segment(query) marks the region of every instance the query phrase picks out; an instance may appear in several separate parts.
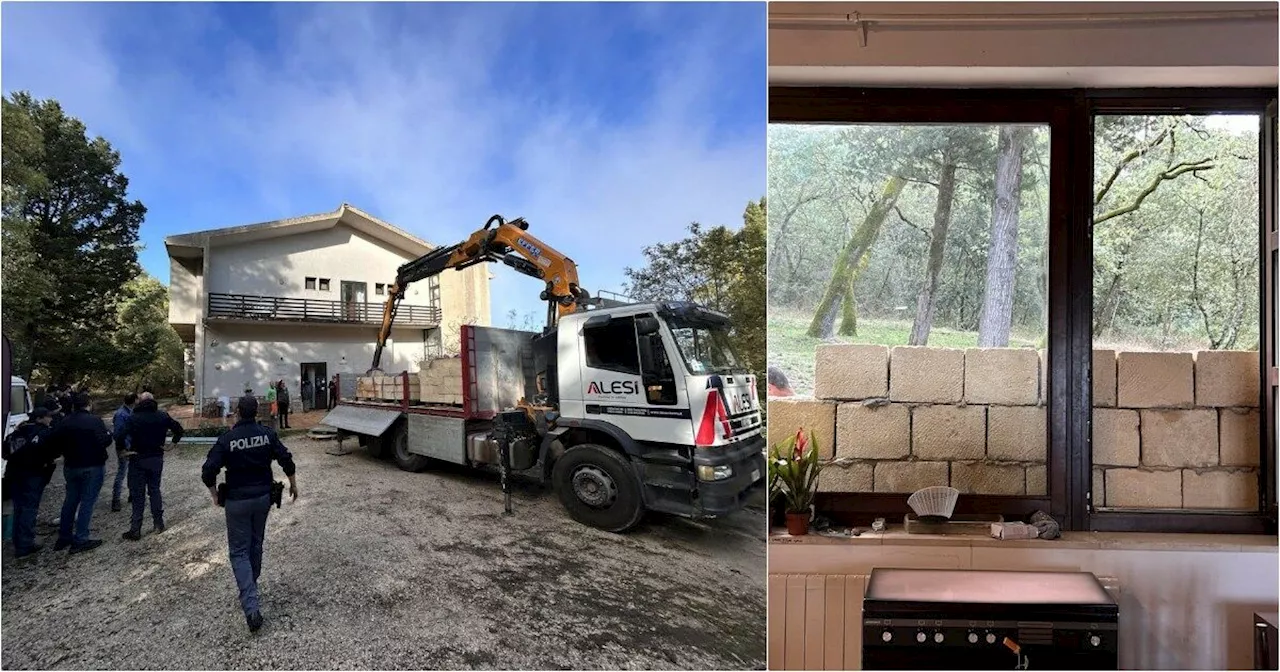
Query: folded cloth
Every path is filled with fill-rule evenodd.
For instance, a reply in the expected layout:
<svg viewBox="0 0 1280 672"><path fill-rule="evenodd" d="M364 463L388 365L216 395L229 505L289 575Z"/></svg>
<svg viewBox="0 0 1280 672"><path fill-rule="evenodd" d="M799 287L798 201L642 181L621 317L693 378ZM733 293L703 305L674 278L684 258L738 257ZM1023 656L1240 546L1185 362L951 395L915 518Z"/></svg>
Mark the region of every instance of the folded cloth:
<svg viewBox="0 0 1280 672"><path fill-rule="evenodd" d="M1060 524L1045 512L1041 511L1036 511L1029 517L1029 523L1039 531L1039 538L1051 540L1059 538L1061 534Z"/></svg>
<svg viewBox="0 0 1280 672"><path fill-rule="evenodd" d="M992 523L991 528L991 537L1002 540L1025 539L1035 539L1038 535L1038 530L1034 526L1018 522L1008 522L1004 523Z"/></svg>

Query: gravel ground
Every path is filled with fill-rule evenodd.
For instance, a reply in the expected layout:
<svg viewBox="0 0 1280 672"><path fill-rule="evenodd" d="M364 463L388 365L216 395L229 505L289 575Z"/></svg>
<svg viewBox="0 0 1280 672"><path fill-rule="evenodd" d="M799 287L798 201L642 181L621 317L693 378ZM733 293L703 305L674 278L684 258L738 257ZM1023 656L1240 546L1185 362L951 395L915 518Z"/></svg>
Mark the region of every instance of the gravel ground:
<svg viewBox="0 0 1280 672"><path fill-rule="evenodd" d="M260 588L266 622L259 634L246 631L227 557L224 519L197 478L206 447L184 445L167 456L164 477L167 532L151 534L149 512L141 542L122 541L129 514L108 509L114 459L93 519L93 535L107 542L95 551L75 556L51 550L65 485L56 473L42 501L38 534L47 547L32 559L14 560L11 544L5 544L2 570L3 669L459 669L764 669L766 612L764 514L758 506L710 524L654 515L631 534L612 535L570 521L552 493L526 484L514 493L515 516L503 517L501 492L494 478L458 469L411 474L359 451L343 456L327 455L323 441L288 440L298 465L300 500L270 514Z"/></svg>

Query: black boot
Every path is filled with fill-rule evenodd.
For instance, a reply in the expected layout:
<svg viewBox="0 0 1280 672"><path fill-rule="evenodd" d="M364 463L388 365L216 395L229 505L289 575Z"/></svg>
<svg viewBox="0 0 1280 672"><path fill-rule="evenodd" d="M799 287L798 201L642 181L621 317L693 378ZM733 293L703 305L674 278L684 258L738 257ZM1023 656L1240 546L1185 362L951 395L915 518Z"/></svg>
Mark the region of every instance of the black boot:
<svg viewBox="0 0 1280 672"><path fill-rule="evenodd" d="M120 500L114 499L111 503L111 511L118 512L122 510L122 506Z"/></svg>
<svg viewBox="0 0 1280 672"><path fill-rule="evenodd" d="M253 611L245 615L250 632L256 632L261 628L263 621L261 614L257 611Z"/></svg>
<svg viewBox="0 0 1280 672"><path fill-rule="evenodd" d="M79 544L72 544L70 551L70 554L76 554L89 551L95 549L103 544L103 541L99 539L91 539Z"/></svg>
<svg viewBox="0 0 1280 672"><path fill-rule="evenodd" d="M122 534L122 538L133 541L137 541L141 539L141 535L140 531L131 529Z"/></svg>

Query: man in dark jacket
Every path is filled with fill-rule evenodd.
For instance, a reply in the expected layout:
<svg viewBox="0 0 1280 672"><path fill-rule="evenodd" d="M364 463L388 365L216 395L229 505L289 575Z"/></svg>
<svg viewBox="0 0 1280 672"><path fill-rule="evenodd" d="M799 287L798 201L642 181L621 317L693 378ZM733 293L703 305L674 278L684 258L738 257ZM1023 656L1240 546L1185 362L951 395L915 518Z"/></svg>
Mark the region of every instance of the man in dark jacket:
<svg viewBox="0 0 1280 672"><path fill-rule="evenodd" d="M138 397L135 393L130 393L124 397L123 404L115 413L113 417L113 434L116 438L117 468L113 485L111 511L120 511L122 507L120 501L122 490L128 470L129 438L125 436L123 441L119 438L124 428L125 422L131 414ZM132 502L132 490L131 488L129 501Z"/></svg>
<svg viewBox="0 0 1280 672"><path fill-rule="evenodd" d="M62 412L58 396L54 395L47 398L45 404L45 408L49 411L51 419L51 426L55 427L61 423L65 416Z"/></svg>
<svg viewBox="0 0 1280 672"><path fill-rule="evenodd" d="M29 418L17 427L5 446L6 480L14 489L14 521L13 538L16 558L22 558L38 552L43 546L35 542L35 528L39 506L43 492L56 468L57 454L47 440L52 418L47 408L35 408Z"/></svg>
<svg viewBox="0 0 1280 672"><path fill-rule="evenodd" d="M279 426L285 429L289 429L288 418L291 404L290 391L283 380L279 380L276 384L277 396L276 394L279 422Z"/></svg>
<svg viewBox="0 0 1280 672"><path fill-rule="evenodd" d="M141 538L141 528L147 496L151 501L151 510L155 533L165 531L161 490L161 480L166 439L168 434L172 432L172 444L177 444L184 434L182 426L165 412L160 410L152 395L144 392L135 408L116 435L117 446L123 441L128 441L131 453L129 461L129 487L132 506L131 528L122 535L127 540L137 540Z"/></svg>
<svg viewBox="0 0 1280 672"><path fill-rule="evenodd" d="M89 533L92 514L104 482L105 466L112 437L103 421L89 412L90 399L87 393L77 392L72 401L73 412L52 429L47 439L58 453L64 456L63 470L67 489L62 509L59 534L54 550L71 547L71 554L94 549L102 544L101 539L89 539Z"/></svg>
<svg viewBox="0 0 1280 672"><path fill-rule="evenodd" d="M266 522L272 501L271 495L274 476L271 464L273 460L280 464L289 481L291 498L296 501L298 493L292 456L274 431L255 421L259 402L251 397L240 398L237 408L239 420L233 429L219 438L210 451L202 469L202 480L208 489L215 505L225 507L230 561L239 591L239 597L250 631L256 632L262 625L257 584L261 572L263 544ZM218 473L226 468L225 497L220 503L217 481Z"/></svg>

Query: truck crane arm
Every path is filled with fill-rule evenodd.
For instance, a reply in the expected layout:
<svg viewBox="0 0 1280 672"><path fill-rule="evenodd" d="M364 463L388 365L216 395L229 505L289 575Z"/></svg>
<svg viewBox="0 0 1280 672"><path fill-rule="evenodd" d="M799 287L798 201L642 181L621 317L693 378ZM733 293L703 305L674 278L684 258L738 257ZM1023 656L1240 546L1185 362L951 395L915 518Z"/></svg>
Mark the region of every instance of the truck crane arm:
<svg viewBox="0 0 1280 672"><path fill-rule="evenodd" d="M484 262L501 262L523 274L545 281L546 286L539 297L548 303L547 328L554 328L559 316L573 313L589 300L589 294L579 286L576 264L570 259L527 233L528 223L521 217L507 222L501 215L493 215L482 228L470 235L465 241L451 246L438 248L400 266L394 283L389 287L370 372L378 371L382 352L391 331L397 309L409 284L439 274L448 269L460 270Z"/></svg>

